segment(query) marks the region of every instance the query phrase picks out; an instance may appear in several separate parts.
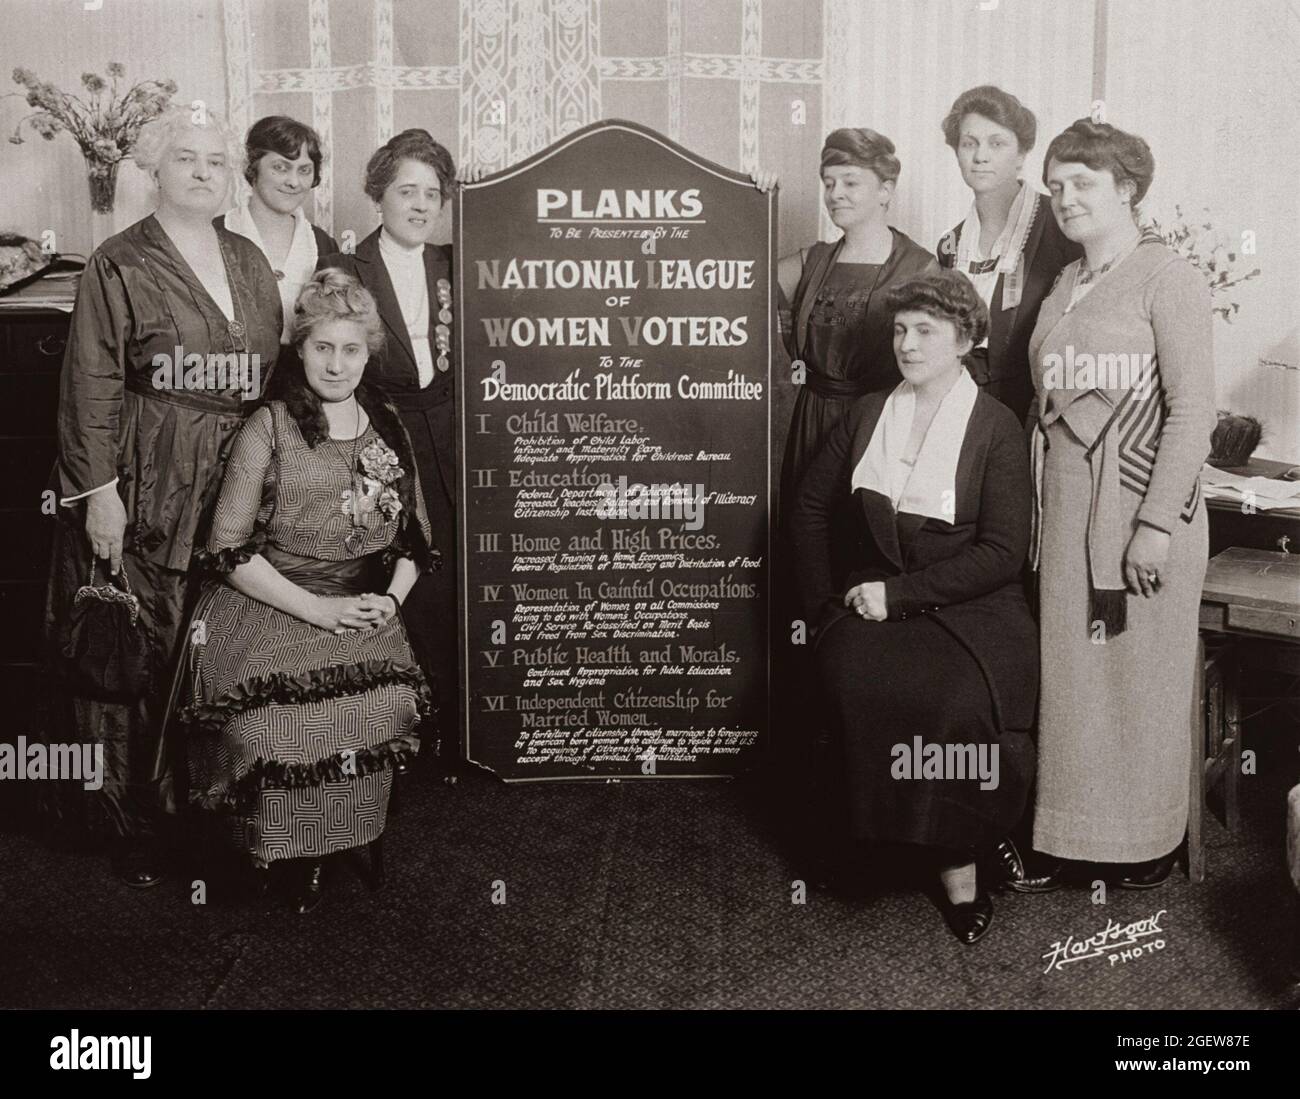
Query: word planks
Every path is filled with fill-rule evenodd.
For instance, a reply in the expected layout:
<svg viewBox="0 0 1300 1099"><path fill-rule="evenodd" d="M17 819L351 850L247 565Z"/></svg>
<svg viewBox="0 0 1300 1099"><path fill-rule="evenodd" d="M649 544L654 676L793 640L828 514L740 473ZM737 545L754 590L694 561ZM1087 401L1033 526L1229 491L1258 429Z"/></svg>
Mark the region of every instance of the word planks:
<svg viewBox="0 0 1300 1099"><path fill-rule="evenodd" d="M466 757L509 781L732 774L765 740L768 715L770 362L774 291L775 195L636 124L607 120L578 131L517 166L463 188L455 216L455 265L463 378L459 386L462 660Z"/></svg>

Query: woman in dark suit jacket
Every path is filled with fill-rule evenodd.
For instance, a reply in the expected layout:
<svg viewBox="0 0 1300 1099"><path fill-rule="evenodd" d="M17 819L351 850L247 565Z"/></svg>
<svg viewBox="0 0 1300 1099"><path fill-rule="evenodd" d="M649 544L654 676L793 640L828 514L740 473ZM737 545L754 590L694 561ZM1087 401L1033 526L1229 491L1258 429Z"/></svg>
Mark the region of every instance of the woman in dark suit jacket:
<svg viewBox="0 0 1300 1099"><path fill-rule="evenodd" d="M355 277L374 296L385 330L385 348L371 358L366 380L377 382L399 411L412 443L432 532L432 543L442 556L443 568L422 574L403 604L402 615L419 661L439 696L440 753L446 760L456 756L460 723L458 712L455 492L457 475L455 450L450 246L427 243L455 183L455 167L450 153L421 128L400 132L372 155L366 169L365 192L378 206L383 224L358 244L354 254L337 253L320 258L319 267L339 267Z"/></svg>
<svg viewBox="0 0 1300 1099"><path fill-rule="evenodd" d="M1031 504L1028 458L1019 422L1005 407L978 389L963 367L963 357L987 330L988 311L967 279L951 271L915 278L891 289L886 300L894 318L894 350L904 380L897 388L865 396L842 418L804 479L791 522L806 613L815 624L814 656L826 694L829 722L842 739L852 838L859 841L918 845L928 850L943 887L935 897L954 935L969 944L982 937L992 920L992 904L977 877L976 864L1022 815L1034 777L1033 725L1038 681L1037 631L1019 582L1030 536Z"/></svg>
<svg viewBox="0 0 1300 1099"><path fill-rule="evenodd" d="M1079 246L1064 236L1051 212L1050 201L1020 178L1024 162L1036 139L1036 117L1017 98L990 84L970 89L957 98L942 125L946 143L954 150L965 183L972 189L973 202L966 219L943 237L936 250L941 267L960 271L970 279L991 313L987 344L977 342L965 361L980 388L1008 406L1023 423L1034 395L1027 350L1041 304L1061 269L1082 254Z"/></svg>

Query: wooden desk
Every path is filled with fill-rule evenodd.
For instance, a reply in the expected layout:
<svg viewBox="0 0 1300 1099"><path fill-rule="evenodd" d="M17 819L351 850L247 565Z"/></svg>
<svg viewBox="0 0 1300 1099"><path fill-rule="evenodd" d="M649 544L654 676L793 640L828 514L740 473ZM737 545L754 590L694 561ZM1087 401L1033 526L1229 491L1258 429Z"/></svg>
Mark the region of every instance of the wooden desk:
<svg viewBox="0 0 1300 1099"><path fill-rule="evenodd" d="M1224 792L1225 824L1231 832L1236 825L1242 746L1242 733L1238 692L1240 639L1261 638L1275 641L1300 642L1300 554L1234 547L1221 552L1209 562L1203 590L1199 622L1202 632L1221 636L1207 644L1203 635L1198 646L1191 729L1190 799L1188 825L1188 874L1193 883L1204 880L1203 829L1206 791L1222 781Z"/></svg>
<svg viewBox="0 0 1300 1099"><path fill-rule="evenodd" d="M1239 500L1213 499L1207 496L1206 500L1209 523L1209 551L1211 558L1229 548L1238 547L1286 551L1300 555L1300 508L1285 508L1243 513ZM1244 467L1225 467L1225 471L1247 477L1280 477L1296 464L1252 457Z"/></svg>
<svg viewBox="0 0 1300 1099"><path fill-rule="evenodd" d="M1293 641L1300 640L1300 554L1234 547L1215 556L1209 563L1203 589L1199 623L1200 629Z"/></svg>

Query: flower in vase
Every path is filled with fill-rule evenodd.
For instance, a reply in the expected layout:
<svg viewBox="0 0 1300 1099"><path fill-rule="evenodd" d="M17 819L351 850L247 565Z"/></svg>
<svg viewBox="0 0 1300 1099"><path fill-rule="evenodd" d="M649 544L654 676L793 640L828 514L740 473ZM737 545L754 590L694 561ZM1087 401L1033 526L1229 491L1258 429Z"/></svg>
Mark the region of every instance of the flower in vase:
<svg viewBox="0 0 1300 1099"><path fill-rule="evenodd" d="M47 114L34 116L30 123L32 129L45 140L51 141L59 131L63 128L57 118Z"/></svg>
<svg viewBox="0 0 1300 1099"><path fill-rule="evenodd" d="M116 163L122 159L123 154L116 141L110 138L98 138L92 143L91 150L95 158L104 163Z"/></svg>
<svg viewBox="0 0 1300 1099"><path fill-rule="evenodd" d="M87 160L93 209L100 213L112 212L115 197L117 164L129 156L142 127L165 111L178 87L173 80L145 80L118 95L118 81L125 76L125 65L111 61L106 68L112 84L94 72L82 73L81 84L91 95L90 102L67 94L49 82L41 81L33 71L19 66L12 70L13 81L25 89L24 99L35 111L19 121L9 141L21 145L23 124L48 141L65 129L77 142Z"/></svg>

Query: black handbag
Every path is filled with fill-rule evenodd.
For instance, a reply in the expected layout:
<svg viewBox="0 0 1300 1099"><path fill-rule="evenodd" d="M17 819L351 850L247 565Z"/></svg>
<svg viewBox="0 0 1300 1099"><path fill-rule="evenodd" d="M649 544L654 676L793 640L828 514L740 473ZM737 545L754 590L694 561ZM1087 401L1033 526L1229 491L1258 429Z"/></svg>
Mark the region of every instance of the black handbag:
<svg viewBox="0 0 1300 1099"><path fill-rule="evenodd" d="M96 585L94 577L99 558L92 558L90 582L78 588L74 596L72 609L61 633L57 661L60 681L76 695L112 702L132 702L149 692L152 680L149 641L139 622L141 602L131 590L124 567L120 572L121 588L106 577L104 584Z"/></svg>

